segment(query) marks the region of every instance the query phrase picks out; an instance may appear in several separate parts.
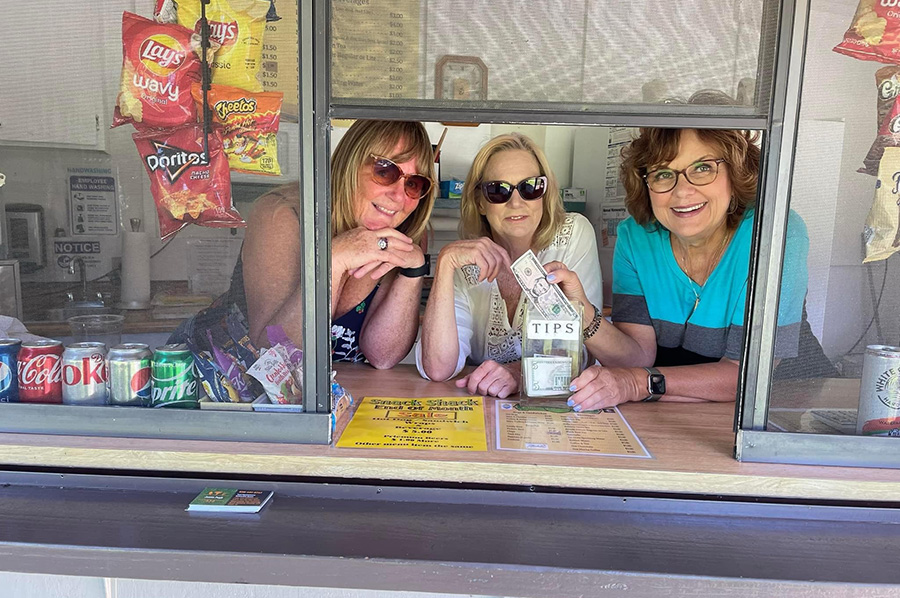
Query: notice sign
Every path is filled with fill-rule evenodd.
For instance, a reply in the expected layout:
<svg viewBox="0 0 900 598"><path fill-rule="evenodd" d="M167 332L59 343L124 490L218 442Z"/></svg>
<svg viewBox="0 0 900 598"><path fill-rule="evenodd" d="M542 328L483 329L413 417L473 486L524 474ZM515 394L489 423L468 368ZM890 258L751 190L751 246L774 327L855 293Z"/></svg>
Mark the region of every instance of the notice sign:
<svg viewBox="0 0 900 598"><path fill-rule="evenodd" d="M364 397L335 446L343 448L372 448L471 451L487 451L482 397L404 398Z"/></svg>
<svg viewBox="0 0 900 598"><path fill-rule="evenodd" d="M86 235L117 235L119 227L118 223L116 193L116 180L110 168L77 168L71 167L67 169L68 177L69 200L71 231L73 236Z"/></svg>
<svg viewBox="0 0 900 598"><path fill-rule="evenodd" d="M617 408L606 408L593 413L577 413L566 410L524 410L514 401L496 400L497 449L548 453L587 454L606 456L652 458Z"/></svg>

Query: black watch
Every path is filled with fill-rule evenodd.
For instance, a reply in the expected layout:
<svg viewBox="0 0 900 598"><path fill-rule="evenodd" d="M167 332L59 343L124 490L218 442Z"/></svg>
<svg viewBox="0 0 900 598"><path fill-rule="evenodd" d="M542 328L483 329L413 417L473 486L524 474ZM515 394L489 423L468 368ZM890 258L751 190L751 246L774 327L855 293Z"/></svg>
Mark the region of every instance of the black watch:
<svg viewBox="0 0 900 598"><path fill-rule="evenodd" d="M643 368L648 372L648 388L649 396L643 399L644 402L658 401L666 392L666 387L665 376L657 369L653 367L647 367Z"/></svg>

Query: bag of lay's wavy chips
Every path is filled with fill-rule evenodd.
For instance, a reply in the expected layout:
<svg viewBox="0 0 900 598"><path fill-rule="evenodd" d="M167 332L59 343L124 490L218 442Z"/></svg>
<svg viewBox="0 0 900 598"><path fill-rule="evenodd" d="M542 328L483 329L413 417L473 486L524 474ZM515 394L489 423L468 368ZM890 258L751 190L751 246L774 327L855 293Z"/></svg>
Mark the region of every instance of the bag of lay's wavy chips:
<svg viewBox="0 0 900 598"><path fill-rule="evenodd" d="M282 174L277 159L277 133L279 125L283 94L279 92L251 92L228 86L212 85L206 96L213 116L213 122L221 124L223 128L223 146L232 170L256 174L277 175ZM192 86L192 93L198 105L198 111L202 106L202 90L199 84Z"/></svg>
<svg viewBox="0 0 900 598"><path fill-rule="evenodd" d="M833 51L859 59L888 63L900 63L900 3L895 0L860 0L849 29L847 30L841 43L834 47Z"/></svg>
<svg viewBox="0 0 900 598"><path fill-rule="evenodd" d="M233 228L247 226L232 204L230 176L227 159L223 153L221 132L218 127L213 127L208 138L208 157L204 150L204 133L202 124L194 123L170 129L151 129L139 131L133 134L133 138L151 181L151 191L156 204L161 238L166 239L188 224L196 224L201 226Z"/></svg>
<svg viewBox="0 0 900 598"><path fill-rule="evenodd" d="M250 91L262 91L262 86L257 78L261 65L263 36L266 22L266 17L271 5L270 0L210 0L206 12L211 41L222 45L210 62L212 83L237 87ZM200 0L176 0L178 24L199 33L201 13Z"/></svg>
<svg viewBox="0 0 900 598"><path fill-rule="evenodd" d="M201 79L201 65L197 52L201 40L188 29L177 25L158 23L135 14L124 12L122 26L123 58L120 91L117 97L112 127L128 123L149 127L171 127L197 121L197 109L190 92L191 85Z"/></svg>

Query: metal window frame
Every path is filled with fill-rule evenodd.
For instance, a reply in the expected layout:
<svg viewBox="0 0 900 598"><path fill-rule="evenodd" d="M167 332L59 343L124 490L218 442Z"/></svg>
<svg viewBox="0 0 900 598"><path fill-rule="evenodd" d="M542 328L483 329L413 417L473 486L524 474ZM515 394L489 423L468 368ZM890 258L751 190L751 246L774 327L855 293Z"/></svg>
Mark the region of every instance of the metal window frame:
<svg viewBox="0 0 900 598"><path fill-rule="evenodd" d="M770 403L778 309L800 112L811 0L783 1L781 5L779 36L776 46L775 77L770 114L769 140L765 147L760 184L762 191L758 207L748 291L746 331L738 403L736 407L736 437L735 456L739 461L757 462L868 467L900 468L900 454L895 449L895 439L824 434L788 433L767 431L768 411Z"/></svg>

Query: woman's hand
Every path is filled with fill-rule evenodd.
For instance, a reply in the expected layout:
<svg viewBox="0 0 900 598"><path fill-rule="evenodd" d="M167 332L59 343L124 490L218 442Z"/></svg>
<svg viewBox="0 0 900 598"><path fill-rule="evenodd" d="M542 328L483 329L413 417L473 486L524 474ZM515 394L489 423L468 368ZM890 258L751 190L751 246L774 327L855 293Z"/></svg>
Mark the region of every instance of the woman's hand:
<svg viewBox="0 0 900 598"><path fill-rule="evenodd" d="M478 282L486 280L490 282L495 280L503 268L509 268L511 263L508 252L487 237L482 237L475 239L460 240L450 243L443 247L438 256L437 263L437 268L448 268L453 271L467 265L472 264L477 265L480 271Z"/></svg>
<svg viewBox="0 0 900 598"><path fill-rule="evenodd" d="M553 284L557 284L570 301L578 301L584 306L585 312L584 317L587 322L593 319L593 315L587 313L591 304L587 297L582 284L576 272L569 270L567 266L561 262L557 261L553 261L543 265L548 274L547 281Z"/></svg>
<svg viewBox="0 0 900 598"><path fill-rule="evenodd" d="M470 394L476 394L494 396L500 398L505 398L510 395L518 392L519 379L518 364L511 364L503 365L491 360L484 362L468 375L456 381L455 385L459 388L466 388Z"/></svg>
<svg viewBox="0 0 900 598"><path fill-rule="evenodd" d="M415 245L409 237L392 228L387 228L371 231L363 227L357 227L334 237L332 243L333 276L346 272L359 279L369 273L374 280L379 278L395 267L418 267L424 263L424 257L420 248ZM378 246L381 237L387 241L387 248L383 250Z"/></svg>
<svg viewBox="0 0 900 598"><path fill-rule="evenodd" d="M574 411L587 411L615 406L622 403L641 400L647 396L646 380L647 374L643 368L604 367L595 365L588 368L572 381L572 386L577 390L569 397L568 406L574 406Z"/></svg>

